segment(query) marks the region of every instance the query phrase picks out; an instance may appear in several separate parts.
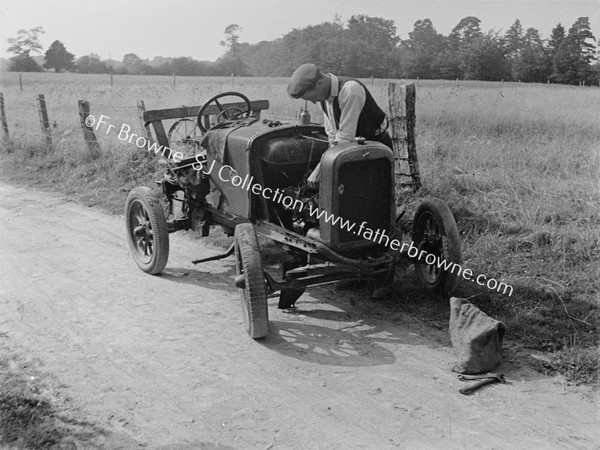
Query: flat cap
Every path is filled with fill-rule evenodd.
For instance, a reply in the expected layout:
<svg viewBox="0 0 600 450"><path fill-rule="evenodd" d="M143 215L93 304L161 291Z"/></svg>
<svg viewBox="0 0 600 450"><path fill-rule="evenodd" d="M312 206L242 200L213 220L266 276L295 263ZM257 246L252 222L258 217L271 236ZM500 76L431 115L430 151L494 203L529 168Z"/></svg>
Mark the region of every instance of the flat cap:
<svg viewBox="0 0 600 450"><path fill-rule="evenodd" d="M316 65L311 63L307 63L300 66L296 69L292 75L289 83L287 89L288 94L292 97L297 98L303 95L307 91L315 87L316 84L321 75L320 71Z"/></svg>

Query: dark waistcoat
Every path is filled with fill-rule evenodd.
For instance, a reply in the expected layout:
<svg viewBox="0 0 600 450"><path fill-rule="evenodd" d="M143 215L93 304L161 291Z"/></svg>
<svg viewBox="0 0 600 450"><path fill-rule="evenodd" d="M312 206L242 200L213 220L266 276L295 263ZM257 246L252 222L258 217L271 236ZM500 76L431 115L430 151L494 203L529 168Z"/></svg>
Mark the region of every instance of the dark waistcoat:
<svg viewBox="0 0 600 450"><path fill-rule="evenodd" d="M356 136L364 137L368 140L381 140L378 132L385 118L385 114L378 105L367 88L358 80L346 77L338 77L339 84L338 95L345 83L349 81L355 81L360 84L365 91L366 95L366 99L365 104L359 116L356 133ZM333 105L334 119L337 127L339 128L339 124L341 113L338 96L334 96ZM326 115L327 113L325 102L321 102L322 109Z"/></svg>

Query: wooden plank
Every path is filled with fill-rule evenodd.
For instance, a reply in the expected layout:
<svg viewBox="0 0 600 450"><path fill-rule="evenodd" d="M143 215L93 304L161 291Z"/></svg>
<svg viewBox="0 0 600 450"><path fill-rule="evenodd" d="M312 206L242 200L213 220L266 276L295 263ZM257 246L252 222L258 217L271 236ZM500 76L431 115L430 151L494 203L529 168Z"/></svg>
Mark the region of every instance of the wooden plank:
<svg viewBox="0 0 600 450"><path fill-rule="evenodd" d="M152 134L149 126L146 121L145 123L144 116L145 111L146 113L145 105L143 100L139 100L137 103L138 115L139 118L142 131L145 133L145 136L148 142L152 142L153 140Z"/></svg>
<svg viewBox="0 0 600 450"><path fill-rule="evenodd" d="M146 111L143 116L145 122L152 122L160 120L165 120L182 118L187 117L197 117L198 113L200 110L200 106L195 106L191 107L184 107ZM269 100L257 100L255 101L251 101L251 108L253 113L259 111L269 109ZM209 105L205 111L205 115L217 115L222 111L215 105ZM221 105L225 108L229 108L236 107L245 110L245 102L235 102Z"/></svg>
<svg viewBox="0 0 600 450"><path fill-rule="evenodd" d="M159 145L165 147L169 147L170 149L170 144L167 137L163 124L161 120L156 120L151 122L155 133L156 139Z"/></svg>

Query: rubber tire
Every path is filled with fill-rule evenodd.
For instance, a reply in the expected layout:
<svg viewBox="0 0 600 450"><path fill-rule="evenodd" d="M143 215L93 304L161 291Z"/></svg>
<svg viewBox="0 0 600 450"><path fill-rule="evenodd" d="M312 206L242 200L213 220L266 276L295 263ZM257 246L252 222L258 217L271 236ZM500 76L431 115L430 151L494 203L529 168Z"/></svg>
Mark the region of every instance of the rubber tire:
<svg viewBox="0 0 600 450"><path fill-rule="evenodd" d="M161 201L155 193L148 187L135 187L128 195L125 206L125 217L127 232L127 236L130 249L135 262L142 271L153 275L162 272L167 263L169 254L169 235L165 215ZM150 257L144 257L142 250L138 244L134 232L135 227L133 214L145 211L152 232L153 244Z"/></svg>
<svg viewBox="0 0 600 450"><path fill-rule="evenodd" d="M442 200L433 197L425 200L418 206L413 219L412 236L413 246L420 247L426 221L432 218L442 236L442 245L440 257L446 260L457 264L461 264L461 245L457 226L453 215L449 208ZM414 262L417 279L426 289L432 292L438 292L448 298L456 286L458 279L458 271L452 269L452 273L438 269L435 262L431 267L430 265ZM431 268L439 270L433 277L429 277L427 272Z"/></svg>
<svg viewBox="0 0 600 450"><path fill-rule="evenodd" d="M265 281L258 241L252 224L246 223L235 226L235 243L236 275L244 275L245 287L240 292L244 326L250 337L254 339L259 339L267 336L269 327L268 316L268 307Z"/></svg>

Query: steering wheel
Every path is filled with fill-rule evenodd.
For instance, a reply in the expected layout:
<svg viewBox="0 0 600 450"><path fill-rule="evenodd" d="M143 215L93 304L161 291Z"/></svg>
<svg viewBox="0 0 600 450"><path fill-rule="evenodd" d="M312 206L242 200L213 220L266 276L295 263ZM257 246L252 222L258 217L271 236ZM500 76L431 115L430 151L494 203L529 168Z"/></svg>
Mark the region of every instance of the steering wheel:
<svg viewBox="0 0 600 450"><path fill-rule="evenodd" d="M197 120L198 127L204 135L207 131L203 123L203 117L207 108L213 103L216 105L220 112L218 116L218 122L237 120L241 118L244 118L249 116L251 112L251 104L248 98L244 95L238 92L231 91L229 92L225 92L212 97L203 104L198 113ZM236 106L228 108L223 107L217 99L228 96L232 96L241 98L244 101L246 109L245 111Z"/></svg>

